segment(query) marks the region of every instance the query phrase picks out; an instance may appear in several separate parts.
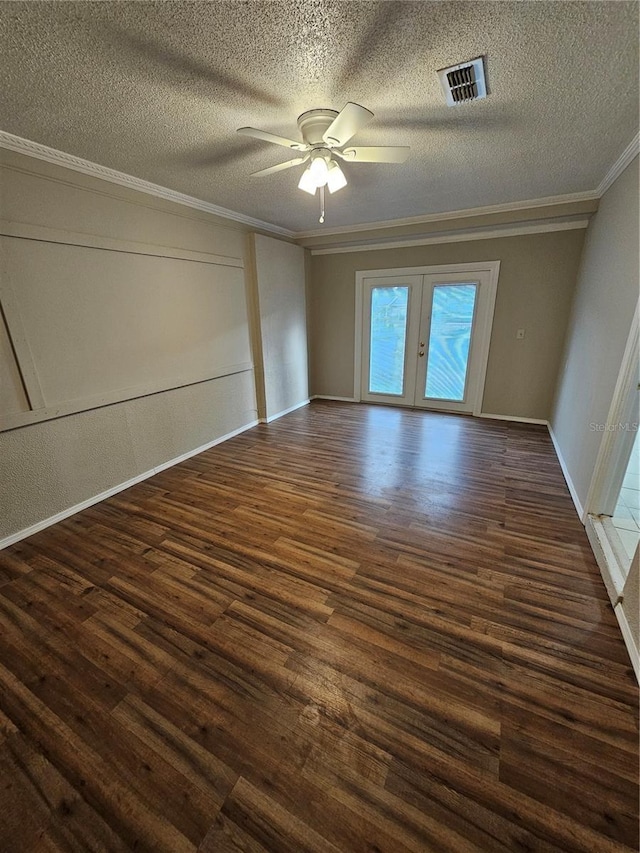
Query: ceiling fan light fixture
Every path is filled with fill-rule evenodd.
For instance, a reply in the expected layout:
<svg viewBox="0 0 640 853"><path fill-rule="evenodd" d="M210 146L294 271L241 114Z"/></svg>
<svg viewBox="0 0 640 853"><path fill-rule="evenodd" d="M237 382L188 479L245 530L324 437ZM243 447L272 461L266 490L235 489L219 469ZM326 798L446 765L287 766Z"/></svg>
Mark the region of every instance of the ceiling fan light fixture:
<svg viewBox="0 0 640 853"><path fill-rule="evenodd" d="M326 185L328 180L329 168L324 156L318 156L313 158L309 167L309 171L315 181L318 188Z"/></svg>
<svg viewBox="0 0 640 853"><path fill-rule="evenodd" d="M336 192L347 185L347 180L342 170L337 162L331 160L328 167L327 184L329 190L332 194Z"/></svg>
<svg viewBox="0 0 640 853"><path fill-rule="evenodd" d="M311 168L310 166L305 169L298 184L298 188L312 195L315 195L317 187L316 179L311 172Z"/></svg>
<svg viewBox="0 0 640 853"><path fill-rule="evenodd" d="M238 133L301 152L300 156L253 172L254 176L263 177L307 163L309 163L299 178L298 188L315 197L317 189L320 205L320 223L324 223L325 203L325 188L333 194L347 185L347 179L340 166L342 160L357 163L404 163L410 151L407 146L370 146L346 147L357 131L373 118L373 113L360 105L350 102L339 112L332 109L320 108L306 111L298 117L297 124L303 141L294 140L252 127L239 128Z"/></svg>

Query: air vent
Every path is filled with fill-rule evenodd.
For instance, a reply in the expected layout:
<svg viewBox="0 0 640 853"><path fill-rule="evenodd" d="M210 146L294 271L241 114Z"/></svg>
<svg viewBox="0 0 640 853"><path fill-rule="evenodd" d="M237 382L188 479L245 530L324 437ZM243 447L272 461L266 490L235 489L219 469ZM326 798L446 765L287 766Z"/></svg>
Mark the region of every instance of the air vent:
<svg viewBox="0 0 640 853"><path fill-rule="evenodd" d="M443 69L437 72L445 95L446 101L449 106L483 98L487 95L484 71L483 57L479 57L473 60Z"/></svg>

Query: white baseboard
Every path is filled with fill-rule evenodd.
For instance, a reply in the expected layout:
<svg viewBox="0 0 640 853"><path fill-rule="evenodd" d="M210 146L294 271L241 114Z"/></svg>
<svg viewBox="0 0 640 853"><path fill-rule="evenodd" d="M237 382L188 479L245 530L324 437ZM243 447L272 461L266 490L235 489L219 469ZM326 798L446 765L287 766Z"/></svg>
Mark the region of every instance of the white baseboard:
<svg viewBox="0 0 640 853"><path fill-rule="evenodd" d="M312 395L311 400L323 400L343 402L359 402L353 397L345 397L326 395Z"/></svg>
<svg viewBox="0 0 640 853"><path fill-rule="evenodd" d="M185 453L115 486L49 517L0 540L0 550L5 548L79 512L116 494L175 465L230 439L257 425L259 421L253 420L247 424L214 440Z"/></svg>
<svg viewBox="0 0 640 853"><path fill-rule="evenodd" d="M482 412L479 417L484 418L526 423L544 425L547 427L565 480L578 515L582 523L585 524L585 513L558 444L550 424L547 420L512 416L490 414Z"/></svg>
<svg viewBox="0 0 640 853"><path fill-rule="evenodd" d="M640 683L640 654L634 637L628 622L621 602L614 608L614 612L617 618L631 661L637 679Z"/></svg>
<svg viewBox="0 0 640 853"><path fill-rule="evenodd" d="M550 424L548 424L548 428L551 439L567 485L575 507L581 522L585 524L585 512L574 485L563 457L558 443Z"/></svg>
<svg viewBox="0 0 640 853"><path fill-rule="evenodd" d="M292 412L309 404L310 399L306 399L301 402L294 405L276 414L260 419L260 423L270 423Z"/></svg>
<svg viewBox="0 0 640 853"><path fill-rule="evenodd" d="M499 414L492 414L481 412L478 417L483 418L499 420L549 426L548 425L548 421L545 419L529 418L525 417L511 416Z"/></svg>
<svg viewBox="0 0 640 853"><path fill-rule="evenodd" d="M544 419L529 418L496 414L480 413L479 417L483 418L543 425L548 425L548 421ZM360 402L354 397L346 397L327 395L320 395L316 394L311 396L311 400L323 400L345 402Z"/></svg>

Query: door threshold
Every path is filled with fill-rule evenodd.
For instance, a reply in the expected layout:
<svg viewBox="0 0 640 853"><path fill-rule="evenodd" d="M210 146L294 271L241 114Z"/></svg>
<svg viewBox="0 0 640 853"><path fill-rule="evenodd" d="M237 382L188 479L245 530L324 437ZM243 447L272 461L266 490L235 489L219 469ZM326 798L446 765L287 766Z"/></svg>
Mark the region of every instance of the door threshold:
<svg viewBox="0 0 640 853"><path fill-rule="evenodd" d="M623 545L609 516L600 516L588 514L585 524L585 528L604 581L611 602L614 607L622 601L623 589L629 567L629 562Z"/></svg>

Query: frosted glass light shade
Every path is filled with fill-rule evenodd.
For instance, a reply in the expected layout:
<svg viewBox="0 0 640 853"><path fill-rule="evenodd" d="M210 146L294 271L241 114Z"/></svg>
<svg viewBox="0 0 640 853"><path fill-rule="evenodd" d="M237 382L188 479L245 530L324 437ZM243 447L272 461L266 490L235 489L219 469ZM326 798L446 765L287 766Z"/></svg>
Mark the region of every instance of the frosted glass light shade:
<svg viewBox="0 0 640 853"><path fill-rule="evenodd" d="M303 173L298 184L298 188L314 196L318 185L317 184L315 179L311 172L311 168L307 167Z"/></svg>
<svg viewBox="0 0 640 853"><path fill-rule="evenodd" d="M309 171L313 177L316 183L316 187L320 187L326 185L328 176L328 168L326 160L322 157L319 156L313 159L309 167Z"/></svg>
<svg viewBox="0 0 640 853"><path fill-rule="evenodd" d="M340 167L335 161L331 161L329 167L327 181L328 189L332 194L347 185L347 180L343 172Z"/></svg>
<svg viewBox="0 0 640 853"><path fill-rule="evenodd" d="M333 160L328 161L323 157L316 157L302 174L298 186L302 190L312 195L314 195L317 188L328 186L329 191L333 193L346 186L347 180L339 165Z"/></svg>

